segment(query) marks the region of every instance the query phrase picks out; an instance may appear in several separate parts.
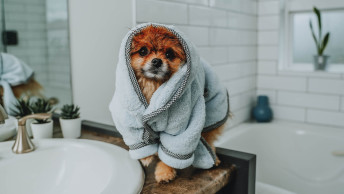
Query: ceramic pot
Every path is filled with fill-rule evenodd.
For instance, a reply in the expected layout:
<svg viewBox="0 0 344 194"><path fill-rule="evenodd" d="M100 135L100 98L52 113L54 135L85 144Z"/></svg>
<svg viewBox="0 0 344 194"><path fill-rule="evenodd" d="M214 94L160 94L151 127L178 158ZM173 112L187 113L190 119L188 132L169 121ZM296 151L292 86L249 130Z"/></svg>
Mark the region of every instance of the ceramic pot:
<svg viewBox="0 0 344 194"><path fill-rule="evenodd" d="M314 58L314 66L315 70L325 70L327 65L329 56L327 55L315 55Z"/></svg>
<svg viewBox="0 0 344 194"><path fill-rule="evenodd" d="M79 138L81 135L81 118L71 119L64 119L60 118L60 124L64 139L65 138Z"/></svg>
<svg viewBox="0 0 344 194"><path fill-rule="evenodd" d="M266 96L258 96L257 105L254 107L253 112L253 118L258 122L269 122L272 120L272 116L273 116L271 108L269 106L268 97Z"/></svg>
<svg viewBox="0 0 344 194"><path fill-rule="evenodd" d="M33 137L33 135L31 127L31 123L35 122L34 121L34 119L27 119L26 122L26 127L25 125L27 132L27 133L29 137ZM17 132L18 130L18 118L15 123L16 129Z"/></svg>
<svg viewBox="0 0 344 194"><path fill-rule="evenodd" d="M33 138L36 139L52 138L53 136L53 122L51 119L49 123L41 123L43 124L35 123L36 122L31 123L32 132L33 134Z"/></svg>

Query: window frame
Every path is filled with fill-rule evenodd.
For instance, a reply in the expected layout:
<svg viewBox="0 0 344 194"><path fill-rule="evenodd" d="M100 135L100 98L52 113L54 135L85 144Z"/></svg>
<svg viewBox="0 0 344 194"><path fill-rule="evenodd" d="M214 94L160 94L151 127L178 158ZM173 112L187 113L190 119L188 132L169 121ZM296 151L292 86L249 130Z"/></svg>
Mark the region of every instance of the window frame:
<svg viewBox="0 0 344 194"><path fill-rule="evenodd" d="M293 18L294 14L301 13L312 12L313 5L322 10L344 10L344 0L332 0L324 2L321 0L280 0L280 35L279 39L281 44L279 50L279 69L282 70L294 71L303 72L314 72L314 67L313 63L293 63L293 26ZM326 71L336 73L344 73L344 64L332 64L328 66Z"/></svg>

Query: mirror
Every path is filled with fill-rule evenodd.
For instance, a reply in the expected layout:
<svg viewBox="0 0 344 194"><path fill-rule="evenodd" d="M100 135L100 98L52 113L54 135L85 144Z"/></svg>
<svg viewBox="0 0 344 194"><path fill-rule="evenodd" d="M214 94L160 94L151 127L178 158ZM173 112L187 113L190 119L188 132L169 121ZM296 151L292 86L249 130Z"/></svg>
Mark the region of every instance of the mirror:
<svg viewBox="0 0 344 194"><path fill-rule="evenodd" d="M13 96L17 98L25 96L37 96L51 99L59 105L73 102L72 101L69 40L68 17L67 0L32 0L28 1L22 0L1 0L1 22L0 29L2 33L2 38L0 45L0 50L1 54L0 61L0 83L5 107L10 107L13 102Z"/></svg>

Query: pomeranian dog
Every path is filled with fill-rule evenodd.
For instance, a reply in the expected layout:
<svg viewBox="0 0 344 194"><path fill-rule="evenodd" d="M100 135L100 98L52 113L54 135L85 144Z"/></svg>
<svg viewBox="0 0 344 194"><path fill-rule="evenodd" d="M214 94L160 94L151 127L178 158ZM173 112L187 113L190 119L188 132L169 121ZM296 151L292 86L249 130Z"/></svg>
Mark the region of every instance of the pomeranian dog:
<svg viewBox="0 0 344 194"><path fill-rule="evenodd" d="M134 36L132 40L130 55L131 57L131 65L134 71L140 88L148 103L149 103L152 96L157 89L165 82L169 80L178 69L186 63L186 55L182 45L177 37L170 31L163 27L155 26L148 26L139 33ZM172 180L176 177L176 170L160 160L157 164L155 171L155 178L157 182L168 182ZM222 132L224 125L208 132L202 133L202 136L212 148L215 153L215 147L213 143ZM142 159L141 162L144 166L148 166L156 157L156 155L152 155ZM220 161L217 157L215 166L220 165Z"/></svg>

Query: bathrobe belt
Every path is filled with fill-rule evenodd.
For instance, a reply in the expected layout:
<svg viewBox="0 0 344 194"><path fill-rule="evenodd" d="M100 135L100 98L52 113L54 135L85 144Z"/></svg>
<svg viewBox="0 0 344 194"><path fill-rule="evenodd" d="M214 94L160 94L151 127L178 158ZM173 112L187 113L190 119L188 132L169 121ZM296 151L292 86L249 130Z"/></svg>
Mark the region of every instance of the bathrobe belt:
<svg viewBox="0 0 344 194"><path fill-rule="evenodd" d="M159 134L152 129L147 123L144 123L144 130L142 140L143 138L143 142L138 143L130 145L129 144L129 149L131 150L135 150L151 144L155 144L160 143L161 147L161 148L166 154L175 158L182 159L188 159L192 157L193 151L192 153L181 155L183 154L177 154L170 151L162 145L160 141ZM219 121L214 124L204 128L201 133L206 132L207 132L217 128L224 124L227 120L230 114L229 101L229 96L227 91L227 113L225 117ZM216 160L216 156L213 152L209 145L201 135L200 141L206 146L206 147L213 158L215 160Z"/></svg>

